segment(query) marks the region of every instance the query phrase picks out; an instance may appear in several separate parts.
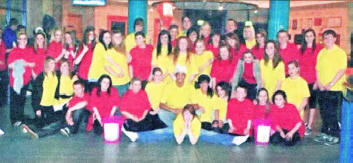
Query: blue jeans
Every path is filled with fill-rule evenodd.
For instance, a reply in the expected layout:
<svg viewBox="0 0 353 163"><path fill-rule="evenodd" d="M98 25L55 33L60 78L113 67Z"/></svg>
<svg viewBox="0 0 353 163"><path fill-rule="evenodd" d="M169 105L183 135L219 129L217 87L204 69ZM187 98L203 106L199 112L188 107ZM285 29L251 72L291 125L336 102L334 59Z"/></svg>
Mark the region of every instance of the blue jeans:
<svg viewBox="0 0 353 163"><path fill-rule="evenodd" d="M126 92L128 91L129 87L129 83L125 83L127 84L119 85L114 85L114 86L118 91L121 98L125 93Z"/></svg>
<svg viewBox="0 0 353 163"><path fill-rule="evenodd" d="M209 143L217 144L226 145L228 146L233 145L232 142L235 136L230 135L226 134L222 134L212 131L210 131L202 129L201 132L201 136L200 134L199 140L202 141Z"/></svg>
<svg viewBox="0 0 353 163"><path fill-rule="evenodd" d="M173 122L175 118L176 115L172 112L165 110L161 108L158 113L159 117L168 127L172 127L173 126Z"/></svg>
<svg viewBox="0 0 353 163"><path fill-rule="evenodd" d="M166 128L158 129L150 131L148 131L138 132L138 137L137 141L139 142L146 143L152 143L162 141L162 140L173 139L174 134L173 133L173 129L172 127L168 127Z"/></svg>

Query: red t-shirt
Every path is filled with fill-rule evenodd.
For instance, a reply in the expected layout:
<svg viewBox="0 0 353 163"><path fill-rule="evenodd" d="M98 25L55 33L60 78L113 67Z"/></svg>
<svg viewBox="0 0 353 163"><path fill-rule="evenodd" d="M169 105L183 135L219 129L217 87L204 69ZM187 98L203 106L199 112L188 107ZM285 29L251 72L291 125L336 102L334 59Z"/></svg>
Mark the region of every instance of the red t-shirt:
<svg viewBox="0 0 353 163"><path fill-rule="evenodd" d="M209 41L210 37L210 36L203 38L205 45L207 45Z"/></svg>
<svg viewBox="0 0 353 163"><path fill-rule="evenodd" d="M279 52L285 65L285 70L287 76L288 73L288 67L287 67L289 62L293 60L299 61L299 52L295 44L293 43L287 43L287 47L284 49L279 48Z"/></svg>
<svg viewBox="0 0 353 163"><path fill-rule="evenodd" d="M26 62L30 62L35 63L35 58L33 53L33 49L28 47L23 49L18 48L14 48L10 53L8 59L8 64L10 64L16 61L17 60L22 59L26 61ZM28 84L31 79L32 75L32 68L25 66L25 71L23 75L23 85L24 85ZM13 71L14 70L10 69L10 86L13 87L14 81L12 73Z"/></svg>
<svg viewBox="0 0 353 163"><path fill-rule="evenodd" d="M147 80L151 72L151 64L152 58L153 46L147 43L146 48L140 48L137 46L130 51L130 53L132 57L130 64L133 68L133 76L136 77L140 78L142 80Z"/></svg>
<svg viewBox="0 0 353 163"><path fill-rule="evenodd" d="M307 83L311 84L315 82L316 80L316 71L315 66L316 68L317 58L318 54L323 47L322 45L318 44L316 44L316 46L315 51L312 51L312 48L306 48L306 49L303 54L301 53L300 52L299 58L300 72L300 76L304 78L307 82Z"/></svg>
<svg viewBox="0 0 353 163"><path fill-rule="evenodd" d="M7 65L5 63L6 61L6 49L4 41L1 40L0 43L0 61L4 63L4 64L0 64L0 71L2 71L6 70Z"/></svg>
<svg viewBox="0 0 353 163"><path fill-rule="evenodd" d="M271 106L271 111L269 116L272 121L273 126L274 130L276 125L280 126L283 129L289 130L293 129L298 122L302 122L302 120L298 111L295 106L295 105L287 103L283 108L280 108L276 106L275 105ZM303 138L305 130L303 122L302 124L298 131L298 132L302 138Z"/></svg>
<svg viewBox="0 0 353 163"><path fill-rule="evenodd" d="M70 100L68 104L68 108L74 107L75 105L81 102L87 101L86 102L88 103L90 99L90 98L89 94L85 93L83 97L73 96L71 100ZM86 106L85 108L87 108Z"/></svg>
<svg viewBox="0 0 353 163"><path fill-rule="evenodd" d="M68 56L68 60L70 64L71 68L73 68L74 67L73 62L75 58L71 55L71 53L73 53L75 52L75 48L68 47L70 48L67 49L68 52L70 52L70 55ZM78 57L76 56L80 54L78 53L77 53L75 57Z"/></svg>
<svg viewBox="0 0 353 163"><path fill-rule="evenodd" d="M45 60L47 56L46 56L47 54L45 49L43 48L38 48L36 52L35 50L33 53L35 58L35 64L36 64L34 68L34 71L37 75L43 71L44 65Z"/></svg>
<svg viewBox="0 0 353 163"><path fill-rule="evenodd" d="M118 91L113 87L111 87L110 90L110 95L106 92L101 92L100 96L97 95L97 88L94 88L91 93L88 110L92 111L93 113L93 107L96 107L101 117L102 118L111 116L110 115L110 113L113 107L114 106L118 106L120 99Z"/></svg>
<svg viewBox="0 0 353 163"><path fill-rule="evenodd" d="M245 63L244 61L244 70L242 78L248 83L252 84L256 84L256 80L254 76L253 67L253 63Z"/></svg>
<svg viewBox="0 0 353 163"><path fill-rule="evenodd" d="M251 50L251 51L254 55L256 58L256 59L261 60L264 56L265 49L263 48L259 48L261 47L254 46Z"/></svg>
<svg viewBox="0 0 353 163"><path fill-rule="evenodd" d="M171 40L172 47L175 48L177 44L177 39L173 39L175 40Z"/></svg>
<svg viewBox="0 0 353 163"><path fill-rule="evenodd" d="M48 48L47 55L53 57L54 59L58 57L61 53L63 49L63 45L62 42L60 42L52 41L51 43L50 41Z"/></svg>
<svg viewBox="0 0 353 163"><path fill-rule="evenodd" d="M219 54L219 47L215 47L211 44L207 44L206 49L207 50L211 51L213 54L215 59L216 58L217 58Z"/></svg>
<svg viewBox="0 0 353 163"><path fill-rule="evenodd" d="M230 119L232 122L232 124L235 129L232 133L237 134L244 135L244 129L246 129L247 128L248 120L252 120L253 118L254 106L253 102L248 99L246 99L243 101L238 101L237 99L233 98L228 102L227 113L227 119Z"/></svg>
<svg viewBox="0 0 353 163"><path fill-rule="evenodd" d="M231 56L232 54L232 58L235 66L236 65L237 65L238 62L241 57L242 59L242 53L244 50L243 49L239 49L238 52L235 48L231 48L229 49Z"/></svg>
<svg viewBox="0 0 353 163"><path fill-rule="evenodd" d="M235 66L234 62L230 62L229 60L221 60L217 59L213 62L210 76L217 79L216 80L217 84L218 82L223 81L230 82L234 74Z"/></svg>
<svg viewBox="0 0 353 163"><path fill-rule="evenodd" d="M268 106L264 105L255 105L254 113L253 118L256 119L263 119L267 118L266 107Z"/></svg>
<svg viewBox="0 0 353 163"><path fill-rule="evenodd" d="M86 45L88 46L88 50L84 56L83 57L79 65L78 70L78 76L83 79L86 80L88 80L88 75L89 69L91 65L93 54L93 45L91 44ZM83 48L81 48L79 49L77 54L80 55L81 51L82 53Z"/></svg>
<svg viewBox="0 0 353 163"><path fill-rule="evenodd" d="M150 102L149 102L147 94L144 90L140 90L139 92L135 93L131 90L128 90L123 96L120 103L119 108L121 112L124 111L129 113L139 118L141 118L146 110L150 110L151 108Z"/></svg>

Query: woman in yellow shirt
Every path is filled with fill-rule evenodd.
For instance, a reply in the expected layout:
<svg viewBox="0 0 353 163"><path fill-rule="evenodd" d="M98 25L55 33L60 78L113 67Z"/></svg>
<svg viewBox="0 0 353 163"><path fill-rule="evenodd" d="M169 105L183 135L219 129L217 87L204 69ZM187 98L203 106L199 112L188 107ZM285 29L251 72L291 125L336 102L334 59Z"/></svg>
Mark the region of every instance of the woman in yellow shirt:
<svg viewBox="0 0 353 163"><path fill-rule="evenodd" d="M199 39L196 41L195 48L195 55L193 55L193 59L194 63L193 64L194 68L194 72L195 72L199 75L203 74L210 75L212 65L214 58L213 54L211 51L205 50L205 44L204 40Z"/></svg>
<svg viewBox="0 0 353 163"><path fill-rule="evenodd" d="M230 99L231 91L232 88L230 84L226 82L222 81L216 85L216 94L217 96L215 98L216 105L216 109L214 113L214 120L212 126L214 130L215 131L221 133L227 133L229 129L229 126L225 125L224 124L226 120L226 115L227 111L228 101Z"/></svg>
<svg viewBox="0 0 353 163"><path fill-rule="evenodd" d="M112 34L112 42L113 48L109 49L107 53L107 55L105 59L105 69L108 73L108 74L112 79L112 84L119 92L120 97L122 97L125 92L129 89L129 83L131 79L130 74L128 70L128 58L126 52L125 46L123 41L124 37L123 35L124 34L119 31L113 31Z"/></svg>
<svg viewBox="0 0 353 163"><path fill-rule="evenodd" d="M65 104L66 105L68 103L73 95L73 85L74 81L78 80L78 77L72 73L71 67L70 63L68 59L62 59L60 62L60 72L58 75L58 81L59 81L57 89L58 93L58 96L56 96L57 100L55 101L54 108L56 110L62 110Z"/></svg>
<svg viewBox="0 0 353 163"><path fill-rule="evenodd" d="M161 100L164 89L166 85L166 82L163 81L163 73L161 69L162 68L156 67L152 69L152 81L148 82L145 88L146 94L147 92L148 98L149 100L154 114L158 113Z"/></svg>
<svg viewBox="0 0 353 163"><path fill-rule="evenodd" d="M272 40L271 40L266 42L264 58L260 61L260 65L261 75L263 83L264 89L265 87L268 91L270 99L271 98L274 92L280 88L281 84L281 83L285 78L285 69L284 64L279 53L278 47L274 41Z"/></svg>
<svg viewBox="0 0 353 163"><path fill-rule="evenodd" d="M98 78L102 75L106 73L105 69L104 68L105 58L107 55L107 51L112 47L111 40L111 35L109 31L105 30L104 30L100 32L99 37L99 42L95 47L93 53L93 55L91 65L89 69L88 78L91 81L97 81Z"/></svg>
<svg viewBox="0 0 353 163"><path fill-rule="evenodd" d="M193 61L192 60L192 55L190 47L191 44L188 38L184 36L180 36L176 48L174 49L173 56L173 62L172 67L174 73L175 71L175 67L180 66L185 66L186 68L186 74L185 81L189 83L190 83L194 80L195 76L195 74L193 71L192 65ZM175 79L175 76L173 76L173 79Z"/></svg>
<svg viewBox="0 0 353 163"><path fill-rule="evenodd" d="M196 114L195 107L194 105L189 104L184 107L182 113L178 114L173 123L173 127L174 135L175 138L177 143L180 144L184 141L185 136L188 135L190 143L193 145L197 143L199 137L201 132L201 122Z"/></svg>
<svg viewBox="0 0 353 163"><path fill-rule="evenodd" d="M168 31L166 30L162 30L159 34L156 48L153 50L152 59L152 67L159 67L162 71L164 74L163 73L163 78L167 78L168 82L170 80L174 71L173 70L171 66L173 63L173 57L172 50L171 37Z"/></svg>

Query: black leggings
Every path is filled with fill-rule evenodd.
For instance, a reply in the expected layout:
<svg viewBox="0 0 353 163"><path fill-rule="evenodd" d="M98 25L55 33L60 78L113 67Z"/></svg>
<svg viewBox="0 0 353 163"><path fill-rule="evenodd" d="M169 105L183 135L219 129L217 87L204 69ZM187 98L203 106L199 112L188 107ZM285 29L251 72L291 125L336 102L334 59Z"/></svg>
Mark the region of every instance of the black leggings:
<svg viewBox="0 0 353 163"><path fill-rule="evenodd" d="M277 132L270 137L270 141L272 144L276 144L283 143L287 146L292 146L296 144L300 139L299 133L297 132L294 134L291 140L288 140L284 138L282 138L279 132ZM287 130L283 130L283 131L286 135L289 131Z"/></svg>
<svg viewBox="0 0 353 163"><path fill-rule="evenodd" d="M124 128L129 131L133 131L135 132L142 131L146 131L163 128L168 127L159 119L158 114L154 115L152 115L148 113L145 118L141 121L140 122L136 122L130 119L127 119L124 124Z"/></svg>

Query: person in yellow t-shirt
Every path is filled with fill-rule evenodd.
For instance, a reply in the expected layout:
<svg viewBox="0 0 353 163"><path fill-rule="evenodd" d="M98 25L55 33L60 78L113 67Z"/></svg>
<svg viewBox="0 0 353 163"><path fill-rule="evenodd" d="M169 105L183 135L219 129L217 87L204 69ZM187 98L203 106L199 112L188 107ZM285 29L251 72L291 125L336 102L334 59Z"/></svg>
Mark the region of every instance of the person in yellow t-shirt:
<svg viewBox="0 0 353 163"><path fill-rule="evenodd" d="M71 68L69 60L65 59L61 59L63 60L60 60L60 74L58 80L59 78L59 96L58 100L55 101L54 108L56 110L62 110L64 106L65 105L69 102L72 97L74 92L73 89L73 85L74 81L78 80L78 78L77 76L72 74Z"/></svg>
<svg viewBox="0 0 353 163"><path fill-rule="evenodd" d="M168 126L172 126L172 120L174 119L175 115L181 112L183 107L187 104L191 103L192 101L192 96L194 89L192 85L187 82L185 82L186 70L187 72L186 67L181 66L177 66L175 71L176 81L170 83L166 85L162 94L161 102L159 106L160 108L159 113L158 113L161 120Z"/></svg>
<svg viewBox="0 0 353 163"><path fill-rule="evenodd" d="M281 89L286 92L288 102L295 105L299 112L302 119L304 118L304 110L307 104L308 104L308 100L310 96L309 87L308 89L308 84L299 74L299 66L298 62L294 60L295 61L290 61L288 64L288 69L289 77L286 78L281 85Z"/></svg>
<svg viewBox="0 0 353 163"><path fill-rule="evenodd" d="M109 49L105 60L105 69L108 73L112 79L112 84L119 92L121 98L124 94L129 88L129 83L131 79L128 67L128 58L126 54L124 42L123 41L124 37L121 31L113 31L112 34L112 40L113 48Z"/></svg>
<svg viewBox="0 0 353 163"><path fill-rule="evenodd" d="M179 114L178 114L173 123L173 128L174 136L176 140L177 143L180 144L183 142L186 135L189 137L189 140L192 145L195 145L197 142L201 132L201 122L196 114L195 107L194 105L190 104L186 105L185 106Z"/></svg>
<svg viewBox="0 0 353 163"><path fill-rule="evenodd" d="M128 53L130 53L130 50L134 48L137 44L136 45L135 34L137 32L139 32L144 30L144 20L141 18L136 18L134 22L134 32L127 35L125 39L125 45L127 54ZM149 36L146 35L146 43L149 44L151 42Z"/></svg>
<svg viewBox="0 0 353 163"><path fill-rule="evenodd" d="M105 69L104 68L105 58L107 54L107 51L112 47L111 42L111 35L109 31L105 30L104 30L100 32L99 37L99 44L98 42L94 49L93 54L91 65L89 69L88 78L91 81L97 81L100 76L106 73Z"/></svg>
<svg viewBox="0 0 353 163"><path fill-rule="evenodd" d="M268 89L269 97L272 97L273 93L280 88L281 83L285 78L285 68L281 58L278 52L278 48L275 42L271 40L266 43L265 48L265 53L264 57L260 62L260 67L263 84L264 88Z"/></svg>
<svg viewBox="0 0 353 163"><path fill-rule="evenodd" d="M194 56L193 54L193 59L194 63L192 65L194 66L194 70L193 71L200 75L201 74L211 75L210 74L212 65L214 58L214 56L212 52L207 50L205 50L205 44L204 40L198 39L196 42L195 46L195 50L196 54Z"/></svg>
<svg viewBox="0 0 353 163"><path fill-rule="evenodd" d="M148 82L146 86L145 90L148 96L148 98L151 104L152 109L151 113L154 114L158 113L159 109L160 101L161 103L162 94L166 85L166 82L163 81L163 73L161 69L162 68L156 67L152 69L152 81Z"/></svg>
<svg viewBox="0 0 353 163"><path fill-rule="evenodd" d="M170 39L171 41L171 37L168 31L164 30L163 30L159 33L158 37L157 46L154 48L152 56L152 67L158 67L162 70L163 74L163 78L167 78L168 82L171 81L173 73L172 67L173 61L172 45Z"/></svg>
<svg viewBox="0 0 353 163"><path fill-rule="evenodd" d="M216 85L216 92L217 96L215 97L216 109L214 113L214 120L212 124L212 126L214 129L214 131L221 133L227 133L229 129L229 126L225 125L224 124L226 120L226 115L227 111L228 101L230 99L231 91L232 88L230 84L226 82L222 81Z"/></svg>
<svg viewBox="0 0 353 163"><path fill-rule="evenodd" d="M187 83L191 83L194 81L196 74L194 71L192 64L194 63L193 60L192 53L190 47L190 42L188 38L184 36L181 36L179 39L178 44L174 50L173 53L173 63L171 69L176 70L176 67L181 66L186 68L185 80ZM173 76L173 79L175 79L175 76Z"/></svg>
<svg viewBox="0 0 353 163"><path fill-rule="evenodd" d="M314 140L316 141L323 142L330 145L333 144L337 144L339 141L340 130L338 124L337 113L337 109L340 109L341 106L339 102L342 97L342 92L344 89L345 74L344 74L347 67L347 56L343 50L335 44L336 38L337 40L337 35L335 31L329 29L323 32L323 37L324 47L319 53L317 57L316 72L317 70L317 82L314 84L319 88L318 99L319 107L320 107L323 123L321 130L323 134L319 134Z"/></svg>
<svg viewBox="0 0 353 163"><path fill-rule="evenodd" d="M199 107L195 108L200 111L200 119L202 123L202 128L208 130L213 130L212 125L214 118L213 120L213 115L217 104L216 103L214 93L210 86L209 85L210 81L210 77L204 74L203 74L198 77L197 83L196 81L195 86L196 89L193 94L192 99L192 103L197 105Z"/></svg>
<svg viewBox="0 0 353 163"><path fill-rule="evenodd" d="M245 44L247 49L251 49L256 45L255 30L251 21L246 21L245 24L243 32L243 36L245 40Z"/></svg>

